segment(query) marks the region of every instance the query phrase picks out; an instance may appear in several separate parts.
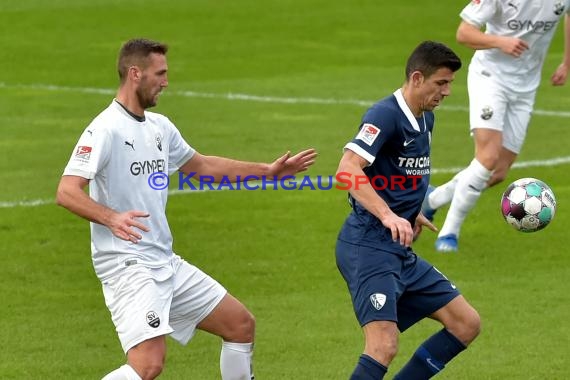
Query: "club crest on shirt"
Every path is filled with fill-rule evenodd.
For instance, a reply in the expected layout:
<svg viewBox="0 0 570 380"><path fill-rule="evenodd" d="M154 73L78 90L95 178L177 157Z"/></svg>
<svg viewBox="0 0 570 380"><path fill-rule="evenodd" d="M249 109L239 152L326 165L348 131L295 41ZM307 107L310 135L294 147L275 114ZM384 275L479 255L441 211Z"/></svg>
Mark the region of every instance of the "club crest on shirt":
<svg viewBox="0 0 570 380"><path fill-rule="evenodd" d="M488 120L492 118L493 114L493 109L489 106L484 106L481 111L481 115L480 115L483 120Z"/></svg>
<svg viewBox="0 0 570 380"><path fill-rule="evenodd" d="M554 11L555 15L559 16L564 12L565 8L563 2L559 1L554 4Z"/></svg>
<svg viewBox="0 0 570 380"><path fill-rule="evenodd" d="M160 318L159 318L157 313L153 311L149 311L146 315L146 319L148 324L152 327L155 328L159 327L160 323Z"/></svg>
<svg viewBox="0 0 570 380"><path fill-rule="evenodd" d="M157 133L155 137L156 145L160 152L161 150L162 152L162 139L161 135Z"/></svg>
<svg viewBox="0 0 570 380"><path fill-rule="evenodd" d="M361 140L365 143L370 146L372 146L374 142L380 133L381 132L380 128L379 128L372 124L368 123L364 123L361 128L356 138L357 139Z"/></svg>
<svg viewBox="0 0 570 380"><path fill-rule="evenodd" d="M381 293L375 293L370 296L370 300L372 304L372 305L376 310L380 310L384 305L386 301L386 295L385 295Z"/></svg>

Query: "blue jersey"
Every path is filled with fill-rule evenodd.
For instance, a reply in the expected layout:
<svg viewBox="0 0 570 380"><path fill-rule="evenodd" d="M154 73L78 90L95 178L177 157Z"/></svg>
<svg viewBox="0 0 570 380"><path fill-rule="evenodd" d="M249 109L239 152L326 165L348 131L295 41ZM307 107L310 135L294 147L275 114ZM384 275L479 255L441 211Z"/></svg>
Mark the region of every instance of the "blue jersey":
<svg viewBox="0 0 570 380"><path fill-rule="evenodd" d="M456 288L445 276L426 261L416 255L410 247L406 247L393 240L391 231L382 224L380 220L351 198L353 210L343 224L336 243L336 264L349 288L355 313L360 324L364 326L373 321L395 321L401 332L443 307L460 294ZM392 95L373 105L364 116L357 136L345 146L366 160L370 165L364 169L366 177L394 213L406 219L413 225L420 210L429 181L430 171L430 146L434 120L433 112L425 112L418 118L413 116L399 89ZM357 183L354 178L337 177L338 183L353 181L353 187Z"/></svg>
<svg viewBox="0 0 570 380"><path fill-rule="evenodd" d="M363 170L377 193L387 204L394 213L408 220L413 226L418 215L429 183L430 173L430 153L431 135L434 124L434 112L424 112L418 119L414 116L405 101L399 89L394 94L386 97L375 104L364 114L358 135L344 147L351 150L368 161L370 165ZM373 223L379 222L376 218L351 198L354 213L367 217L365 219ZM337 179L343 183L342 172ZM354 181L354 178L344 177L348 180Z"/></svg>

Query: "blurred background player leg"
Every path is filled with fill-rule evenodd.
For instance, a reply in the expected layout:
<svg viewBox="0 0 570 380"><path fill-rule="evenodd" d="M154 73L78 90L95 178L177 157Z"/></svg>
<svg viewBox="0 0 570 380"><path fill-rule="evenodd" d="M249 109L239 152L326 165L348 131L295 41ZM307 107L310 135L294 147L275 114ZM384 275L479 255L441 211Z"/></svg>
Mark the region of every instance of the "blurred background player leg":
<svg viewBox="0 0 570 380"><path fill-rule="evenodd" d="M422 206L422 213L428 220L433 221L435 213L438 209L451 202L457 183L458 179L465 171L465 169L458 173L449 181L436 187L429 185Z"/></svg>
<svg viewBox="0 0 570 380"><path fill-rule="evenodd" d="M479 198L483 189L486 187L487 182L491 176L492 172L484 167L477 159L473 159L469 167L465 169L459 177L456 186L450 208L435 244L436 250L440 252L450 252L457 251L458 247L458 239L461 226L468 213L473 207Z"/></svg>
<svg viewBox="0 0 570 380"><path fill-rule="evenodd" d="M253 343L236 343L223 341L220 359L220 368L223 380L253 380L254 378L252 365Z"/></svg>

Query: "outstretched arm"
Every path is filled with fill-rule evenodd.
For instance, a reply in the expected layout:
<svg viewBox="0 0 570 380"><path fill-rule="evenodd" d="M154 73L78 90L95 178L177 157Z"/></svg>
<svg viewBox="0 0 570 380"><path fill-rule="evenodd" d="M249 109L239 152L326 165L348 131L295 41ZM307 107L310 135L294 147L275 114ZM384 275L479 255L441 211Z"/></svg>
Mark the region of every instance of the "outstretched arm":
<svg viewBox="0 0 570 380"><path fill-rule="evenodd" d="M519 57L529 47L527 42L521 39L513 37L503 36L484 33L480 28L463 20L458 27L456 34L456 38L459 43L473 49L478 50L496 48L500 49L503 53L510 55L514 57Z"/></svg>
<svg viewBox="0 0 570 380"><path fill-rule="evenodd" d="M381 221L383 225L391 230L393 241L399 240L401 245L410 246L413 239L413 231L411 225L408 220L397 215L391 210L387 204L376 192L370 183L363 184L359 182L359 187L351 186L349 189L351 196L360 204ZM350 178L364 178L361 176L366 176L362 169L369 164L365 159L348 149L347 149L342 157L337 170L337 175L341 174L343 175L350 174Z"/></svg>
<svg viewBox="0 0 570 380"><path fill-rule="evenodd" d="M122 239L137 243L143 236L133 228L148 232L149 228L137 220L137 218L150 216L147 212L141 211L129 211L120 213L104 206L96 202L83 191L90 181L82 177L69 175L64 175L61 179L57 190L56 199L57 204L66 208L75 214L92 222L104 225L110 229L114 235Z"/></svg>
<svg viewBox="0 0 570 380"><path fill-rule="evenodd" d="M551 78L551 83L556 86L559 86L565 84L567 78L568 70L570 63L570 15L566 13L564 21L564 53L562 61L555 71Z"/></svg>
<svg viewBox="0 0 570 380"><path fill-rule="evenodd" d="M242 178L248 176L276 176L279 178L307 170L314 163L317 154L314 149L309 149L300 152L293 156L288 152L271 163L264 163L240 161L217 156L207 156L196 152L193 157L180 167L180 171L187 175L191 173L195 173L199 176L213 176L215 182L221 181L224 177L233 182L237 181L238 177Z"/></svg>

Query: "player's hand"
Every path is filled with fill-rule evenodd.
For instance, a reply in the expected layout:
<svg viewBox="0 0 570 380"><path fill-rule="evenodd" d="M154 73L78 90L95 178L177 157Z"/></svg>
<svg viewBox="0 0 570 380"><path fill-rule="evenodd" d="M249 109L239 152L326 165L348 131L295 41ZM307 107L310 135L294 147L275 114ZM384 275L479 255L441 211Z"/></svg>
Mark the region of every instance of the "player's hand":
<svg viewBox="0 0 570 380"><path fill-rule="evenodd" d="M417 217L416 220L414 227L413 241L416 241L419 237L421 233L424 226L425 226L429 229L434 232L438 232L438 228L430 221L420 212Z"/></svg>
<svg viewBox="0 0 570 380"><path fill-rule="evenodd" d="M307 170L315 161L317 154L315 150L311 148L300 152L291 157L291 153L288 151L287 153L276 160L271 164L269 169L270 175L275 175L281 178L288 175L292 175Z"/></svg>
<svg viewBox="0 0 570 380"><path fill-rule="evenodd" d="M392 238L394 242L399 241L402 246L409 247L412 243L414 234L411 225L408 220L397 215L391 212L389 215L383 217L381 221L383 225L391 230Z"/></svg>
<svg viewBox="0 0 570 380"><path fill-rule="evenodd" d="M557 68L551 78L551 81L552 85L556 86L560 86L565 84L567 77L568 71L568 67L566 64L562 63Z"/></svg>
<svg viewBox="0 0 570 380"><path fill-rule="evenodd" d="M142 236L135 228L144 232L151 231L148 227L139 221L138 218L145 218L149 217L149 213L142 211L128 211L126 212L113 214L108 227L116 237L128 241L130 241L136 244L142 239Z"/></svg>
<svg viewBox="0 0 570 380"><path fill-rule="evenodd" d="M529 46L527 42L521 39L513 37L501 37L499 47L503 53L510 55L516 58L520 57L527 49L528 51Z"/></svg>

